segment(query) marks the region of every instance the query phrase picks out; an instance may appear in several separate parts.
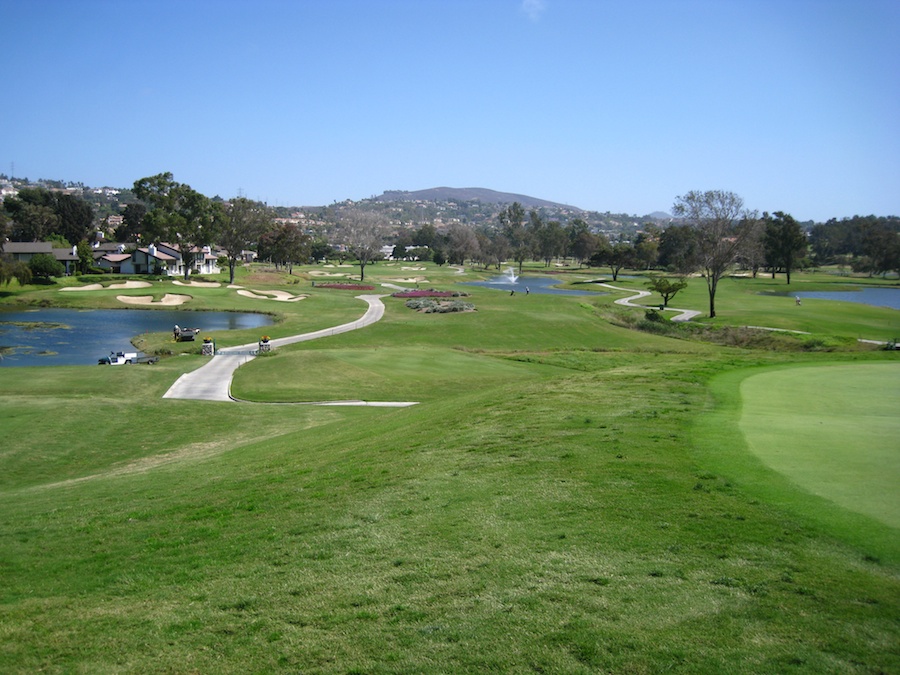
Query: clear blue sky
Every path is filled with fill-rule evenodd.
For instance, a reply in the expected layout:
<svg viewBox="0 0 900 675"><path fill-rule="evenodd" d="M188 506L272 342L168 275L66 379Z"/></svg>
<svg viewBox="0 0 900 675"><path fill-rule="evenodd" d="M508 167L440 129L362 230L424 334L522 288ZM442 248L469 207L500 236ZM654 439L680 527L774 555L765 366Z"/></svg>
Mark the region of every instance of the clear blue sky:
<svg viewBox="0 0 900 675"><path fill-rule="evenodd" d="M900 216L900 2L894 0L265 0L0 0L0 44L4 53L3 102L0 108L0 172L19 176L80 181L92 186L129 186L138 178L165 171L209 196L248 196L276 205L318 205L373 196L387 189L415 190L439 186L480 187L525 194L594 210L641 214L670 209L675 197L690 190L725 189L741 195L750 209L787 211L802 220L869 214Z"/></svg>

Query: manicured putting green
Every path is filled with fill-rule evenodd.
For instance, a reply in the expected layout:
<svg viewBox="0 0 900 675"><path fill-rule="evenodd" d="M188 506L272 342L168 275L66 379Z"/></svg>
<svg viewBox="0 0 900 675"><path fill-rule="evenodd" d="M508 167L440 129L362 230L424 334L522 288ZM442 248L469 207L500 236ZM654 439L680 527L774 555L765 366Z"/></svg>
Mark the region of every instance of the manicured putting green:
<svg viewBox="0 0 900 675"><path fill-rule="evenodd" d="M760 459L807 491L854 511L874 518L892 527L900 526L900 363L855 363L782 369L751 376L741 383L742 410L740 426L750 448Z"/></svg>

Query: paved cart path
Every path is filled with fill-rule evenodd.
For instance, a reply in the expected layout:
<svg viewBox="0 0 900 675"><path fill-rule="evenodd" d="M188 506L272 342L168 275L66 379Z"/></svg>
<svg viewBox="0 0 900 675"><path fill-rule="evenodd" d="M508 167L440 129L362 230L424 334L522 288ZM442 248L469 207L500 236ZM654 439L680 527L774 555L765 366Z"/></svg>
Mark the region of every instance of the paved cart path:
<svg viewBox="0 0 900 675"><path fill-rule="evenodd" d="M635 301L653 294L649 291L627 289L605 283L601 285L611 289L627 292L633 292L633 295L615 300L615 304L646 309L655 308L651 306L640 305L632 301ZM681 322L688 321L700 315L700 311L684 309L679 309L670 307L666 307L661 311L671 311L680 313L676 316L672 317L672 321Z"/></svg>
<svg viewBox="0 0 900 675"><path fill-rule="evenodd" d="M255 358L259 344L253 343L220 349L205 365L178 378L162 398L232 402L236 400L230 393L233 376L238 367ZM356 297L368 303L367 311L360 319L337 326L295 336L272 339L269 344L274 348L296 343L335 335L368 326L378 321L383 317L385 308L380 295L362 295ZM370 402L353 400L307 403L309 405L327 405L397 407L404 407L417 404L414 402Z"/></svg>

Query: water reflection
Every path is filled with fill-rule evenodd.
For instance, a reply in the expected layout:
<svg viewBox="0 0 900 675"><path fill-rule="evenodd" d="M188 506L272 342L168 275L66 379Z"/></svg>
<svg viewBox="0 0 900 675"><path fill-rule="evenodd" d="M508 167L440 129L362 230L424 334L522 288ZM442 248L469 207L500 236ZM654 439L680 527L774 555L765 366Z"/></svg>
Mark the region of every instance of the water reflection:
<svg viewBox="0 0 900 675"><path fill-rule="evenodd" d="M175 325L200 328L203 335L229 330L256 328L272 324L272 319L266 314L226 312L198 312L178 310L85 310L42 308L23 310L0 310L0 367L47 365L81 365L96 364L98 358L112 351L135 351L129 340L135 336L145 333L170 332Z"/></svg>
<svg viewBox="0 0 900 675"><path fill-rule="evenodd" d="M859 290L853 291L806 291L793 293L790 295L804 299L821 299L851 302L896 309L900 309L900 289L896 288L870 287L864 287Z"/></svg>
<svg viewBox="0 0 900 675"><path fill-rule="evenodd" d="M510 293L527 293L566 295L599 295L604 294L591 291L587 291L555 288L556 285L562 283L559 279L548 277L516 277L514 282L509 275L499 275L486 281L476 282L464 282L460 285L476 286L506 291Z"/></svg>

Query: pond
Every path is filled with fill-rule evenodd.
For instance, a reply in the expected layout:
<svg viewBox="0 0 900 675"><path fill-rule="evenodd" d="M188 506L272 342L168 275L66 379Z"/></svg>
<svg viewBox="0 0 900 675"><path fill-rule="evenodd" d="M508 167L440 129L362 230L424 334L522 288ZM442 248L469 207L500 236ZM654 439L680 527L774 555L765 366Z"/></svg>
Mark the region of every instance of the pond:
<svg viewBox="0 0 900 675"><path fill-rule="evenodd" d="M226 330L247 329L271 325L273 319L266 314L223 312L197 312L178 310L86 310L42 308L38 309L0 309L0 367L10 367L44 365L95 365L100 357L107 355L111 351L135 351L129 340L142 333L171 332L175 325L198 328L202 331L197 339Z"/></svg>
<svg viewBox="0 0 900 675"><path fill-rule="evenodd" d="M487 281L477 282L464 282L459 285L466 285L484 287L508 292L545 294L568 295L600 295L605 294L592 291L586 291L555 288L556 285L562 283L559 279L548 277L516 277L509 274L493 277Z"/></svg>
<svg viewBox="0 0 900 675"><path fill-rule="evenodd" d="M864 287L859 290L851 291L808 291L791 293L791 297L799 297L803 299L821 299L851 302L896 309L900 309L900 288L874 287Z"/></svg>

